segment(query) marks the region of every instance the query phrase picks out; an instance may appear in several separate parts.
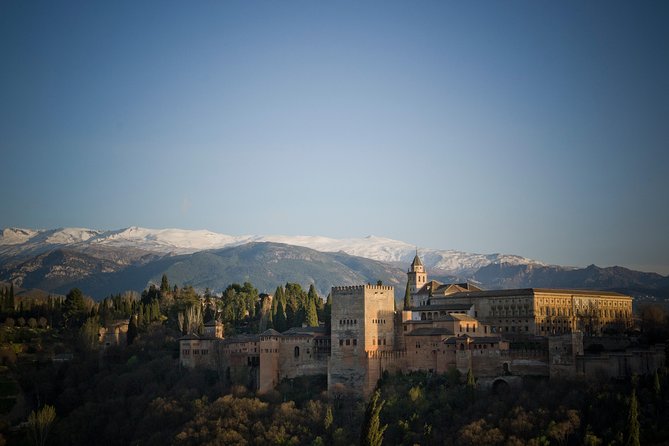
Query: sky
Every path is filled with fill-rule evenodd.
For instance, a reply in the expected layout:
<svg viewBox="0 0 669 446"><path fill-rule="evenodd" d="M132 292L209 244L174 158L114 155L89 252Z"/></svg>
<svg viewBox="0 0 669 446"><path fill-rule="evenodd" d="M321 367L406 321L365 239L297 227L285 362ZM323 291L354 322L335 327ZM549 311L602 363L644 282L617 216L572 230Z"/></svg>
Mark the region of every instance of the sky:
<svg viewBox="0 0 669 446"><path fill-rule="evenodd" d="M338 238L374 235L401 240L421 247L522 255L550 263L579 266L622 266L669 275L669 4L665 1L342 1L140 1L97 2L5 0L0 9L0 227L120 229L126 227L205 229L232 235L253 234L320 235Z"/></svg>

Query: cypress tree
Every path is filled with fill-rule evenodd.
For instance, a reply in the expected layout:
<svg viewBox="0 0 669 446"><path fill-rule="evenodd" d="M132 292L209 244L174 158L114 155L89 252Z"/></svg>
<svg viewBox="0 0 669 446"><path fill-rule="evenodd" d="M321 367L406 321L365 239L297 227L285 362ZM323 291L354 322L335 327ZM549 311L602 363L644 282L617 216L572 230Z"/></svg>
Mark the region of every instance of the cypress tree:
<svg viewBox="0 0 669 446"><path fill-rule="evenodd" d="M308 300L305 318L305 322L308 327L318 327L318 318L317 314L316 305L313 300Z"/></svg>
<svg viewBox="0 0 669 446"><path fill-rule="evenodd" d="M321 306L322 302L315 289L315 285L312 283L309 288L308 293L308 301L312 301L315 305L316 309L317 309Z"/></svg>
<svg viewBox="0 0 669 446"><path fill-rule="evenodd" d="M144 326L144 315L142 309L143 305L141 306L140 306L138 311L137 314L137 327L139 328Z"/></svg>
<svg viewBox="0 0 669 446"><path fill-rule="evenodd" d="M127 340L127 345L131 345L134 341L138 334L138 330L137 325L135 321L135 317L131 315L129 322L126 340Z"/></svg>
<svg viewBox="0 0 669 446"><path fill-rule="evenodd" d="M332 306L331 299L331 294L329 293L326 299L326 301L323 314L324 314L324 321L328 331L330 330L331 324L331 310Z"/></svg>
<svg viewBox="0 0 669 446"><path fill-rule="evenodd" d="M277 308L277 313L274 319L274 327L276 331L282 332L286 330L286 315L284 311L283 304L282 302L279 302Z"/></svg>
<svg viewBox="0 0 669 446"><path fill-rule="evenodd" d="M628 421L628 433L626 442L626 446L640 446L640 426L638 418L638 403L635 390L634 388L630 399L630 403Z"/></svg>
<svg viewBox="0 0 669 446"><path fill-rule="evenodd" d="M14 290L14 286L11 282L8 298L8 308L10 312L14 312L15 308Z"/></svg>
<svg viewBox="0 0 669 446"><path fill-rule="evenodd" d="M160 290L161 294L164 293L166 293L170 291L168 279L166 274L163 274L161 280Z"/></svg>
<svg viewBox="0 0 669 446"><path fill-rule="evenodd" d="M409 283L407 280L407 282L404 299L404 310L410 310L411 306L411 296Z"/></svg>
<svg viewBox="0 0 669 446"><path fill-rule="evenodd" d="M362 427L360 444L363 446L381 446L383 441L383 435L388 425L381 426L379 416L385 402L384 400L379 404L380 390L377 389L374 393L366 410L364 422Z"/></svg>

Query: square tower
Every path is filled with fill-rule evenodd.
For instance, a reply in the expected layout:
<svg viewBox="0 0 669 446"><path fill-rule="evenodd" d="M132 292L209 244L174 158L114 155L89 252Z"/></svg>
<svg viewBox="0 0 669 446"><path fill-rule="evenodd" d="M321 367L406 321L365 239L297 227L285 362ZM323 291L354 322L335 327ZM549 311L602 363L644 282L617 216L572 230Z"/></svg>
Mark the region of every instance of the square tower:
<svg viewBox="0 0 669 446"><path fill-rule="evenodd" d="M354 390L364 392L367 385L367 358L375 352L392 351L395 345L394 290L393 286L373 285L333 287L331 293L332 308L331 317L331 355L328 373L328 385L331 392Z"/></svg>

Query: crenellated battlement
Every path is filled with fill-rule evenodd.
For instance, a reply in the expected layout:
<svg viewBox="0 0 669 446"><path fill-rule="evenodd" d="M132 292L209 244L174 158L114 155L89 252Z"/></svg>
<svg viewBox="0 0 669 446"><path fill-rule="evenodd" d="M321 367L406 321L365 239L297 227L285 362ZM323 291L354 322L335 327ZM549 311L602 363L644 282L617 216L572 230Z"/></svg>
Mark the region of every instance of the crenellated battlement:
<svg viewBox="0 0 669 446"><path fill-rule="evenodd" d="M373 290L394 291L394 287L386 285L375 285L367 284L365 285L338 286L333 286L332 289L333 292L343 292L362 291L366 289Z"/></svg>

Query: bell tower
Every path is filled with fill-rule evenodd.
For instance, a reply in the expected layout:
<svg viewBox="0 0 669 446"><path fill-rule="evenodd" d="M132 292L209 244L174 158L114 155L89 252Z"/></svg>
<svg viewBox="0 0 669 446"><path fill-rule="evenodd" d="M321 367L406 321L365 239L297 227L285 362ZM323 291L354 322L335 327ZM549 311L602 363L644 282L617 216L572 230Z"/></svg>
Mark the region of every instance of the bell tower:
<svg viewBox="0 0 669 446"><path fill-rule="evenodd" d="M408 277L409 290L412 295L414 294L424 286L427 281L427 274L420 258L416 249L416 254L413 260L407 273Z"/></svg>

